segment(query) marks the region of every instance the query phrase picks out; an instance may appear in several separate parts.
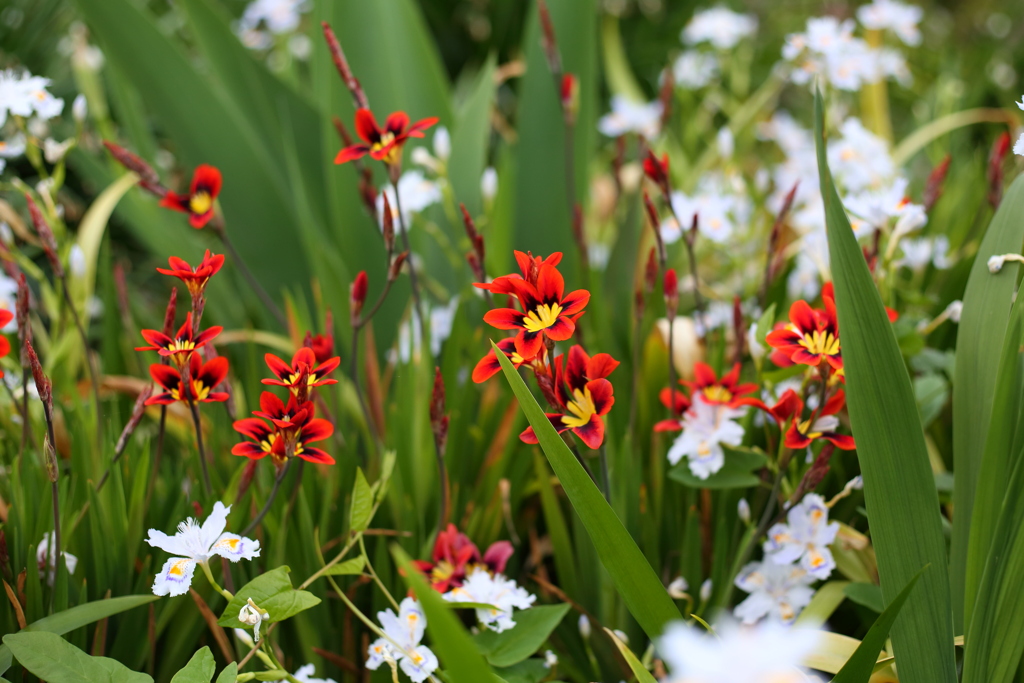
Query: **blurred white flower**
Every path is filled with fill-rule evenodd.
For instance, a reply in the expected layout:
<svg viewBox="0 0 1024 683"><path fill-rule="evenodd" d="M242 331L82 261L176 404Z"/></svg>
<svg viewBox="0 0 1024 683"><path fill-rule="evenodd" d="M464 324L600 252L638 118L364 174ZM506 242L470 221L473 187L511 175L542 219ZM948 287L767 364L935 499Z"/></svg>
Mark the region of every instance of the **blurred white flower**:
<svg viewBox="0 0 1024 683"><path fill-rule="evenodd" d="M55 533L51 531L44 534L37 547L36 559L40 580L45 579L50 586L54 584L56 568ZM63 557L68 574L73 574L77 566L77 557L63 550L60 554Z"/></svg>
<svg viewBox="0 0 1024 683"><path fill-rule="evenodd" d="M310 663L301 667L293 674L294 678L302 683L336 683L335 679L328 678L324 679L314 678L315 670L315 665Z"/></svg>
<svg viewBox="0 0 1024 683"><path fill-rule="evenodd" d="M742 39L753 35L757 31L758 21L754 15L736 13L722 5L696 12L683 31L680 40L691 45L709 41L716 49L725 50L733 48Z"/></svg>
<svg viewBox="0 0 1024 683"><path fill-rule="evenodd" d="M875 135L864 127L859 119L850 117L840 127L840 138L828 144L827 154L830 168L837 181L846 192L853 193L873 188L879 188L895 179L896 169L885 140Z"/></svg>
<svg viewBox="0 0 1024 683"><path fill-rule="evenodd" d="M592 627L588 617L584 614L581 614L578 620L578 630L581 636L584 640L588 640L590 638L592 631Z"/></svg>
<svg viewBox="0 0 1024 683"><path fill-rule="evenodd" d="M815 630L788 627L770 621L754 627L742 627L731 622L716 624L714 635L679 622L670 623L656 645L658 654L669 666L671 674L665 683L805 683L809 680L800 668L801 660L815 650L820 637Z"/></svg>
<svg viewBox="0 0 1024 683"><path fill-rule="evenodd" d="M871 47L863 40L853 37L854 22L850 20L840 21L834 17L827 16L808 19L805 32L788 35L782 53L783 59L793 63L794 67L791 77L796 84L810 84L815 76L821 76L839 89L857 91L863 83L877 82L881 77L880 51Z"/></svg>
<svg viewBox="0 0 1024 683"><path fill-rule="evenodd" d="M18 286L17 282L0 271L0 308L13 312L15 311L16 305ZM0 332L7 333L15 332L17 329L17 316L14 316L4 327L0 328Z"/></svg>
<svg viewBox="0 0 1024 683"><path fill-rule="evenodd" d="M537 598L511 580L501 574L492 574L484 568L476 568L469 573L462 585L444 594L444 599L450 602L472 602L492 605L495 609L475 609L476 614L481 624L499 633L515 626L513 618L513 608L522 610L530 608Z"/></svg>
<svg viewBox="0 0 1024 683"><path fill-rule="evenodd" d="M390 640L381 637L369 646L366 668L376 670L386 662L396 662L414 683L423 683L438 667L438 659L427 646L421 644L427 624L427 619L418 601L408 596L399 604L399 612L397 616L390 608L377 614L382 630Z"/></svg>
<svg viewBox="0 0 1024 683"><path fill-rule="evenodd" d="M547 669L551 669L557 665L559 660L557 654L550 650L546 650L544 653L544 664Z"/></svg>
<svg viewBox="0 0 1024 683"><path fill-rule="evenodd" d="M3 160L16 158L20 156L25 152L26 146L26 141L24 135L19 132L8 140L0 140L0 163L7 163Z"/></svg>
<svg viewBox="0 0 1024 683"><path fill-rule="evenodd" d="M680 575L670 582L666 590L673 599L686 599L688 596L687 591L689 587L688 583L684 577Z"/></svg>
<svg viewBox="0 0 1024 683"><path fill-rule="evenodd" d="M238 24L242 30L251 30L257 28L262 22L270 32L277 34L290 33L297 29L301 20L301 14L309 11L313 4L307 0L255 0L246 7Z"/></svg>
<svg viewBox="0 0 1024 683"><path fill-rule="evenodd" d="M85 256L81 246L76 243L70 249L68 260L69 269L72 275L76 277L83 277L86 273L86 269L87 265Z"/></svg>
<svg viewBox="0 0 1024 683"><path fill-rule="evenodd" d="M674 62L672 71L674 82L678 87L690 90L695 90L705 87L718 76L719 70L718 58L714 54L692 50L686 50Z"/></svg>
<svg viewBox="0 0 1024 683"><path fill-rule="evenodd" d="M79 93L75 98L72 105L72 111L73 117L77 122L82 123L85 121L88 111L88 105L84 94Z"/></svg>
<svg viewBox="0 0 1024 683"><path fill-rule="evenodd" d="M716 135L716 144L718 148L720 156L724 159L729 159L733 154L735 150L735 139L731 130L727 127L722 127Z"/></svg>
<svg viewBox="0 0 1024 683"><path fill-rule="evenodd" d="M421 171L415 169L404 172L398 181L398 188L404 220L407 228L411 227L412 215L418 213L441 200L442 194L438 182L427 179ZM387 195L397 233L399 217L398 207L393 186L389 184L382 188L376 199L378 225L383 226L384 195Z"/></svg>
<svg viewBox="0 0 1024 683"><path fill-rule="evenodd" d="M684 456L688 458L689 469L697 478L706 479L721 469L725 460L723 445L738 446L742 441L744 434L744 428L734 420L744 415L746 411L707 403L698 394L682 419L682 431L669 449L667 456L671 464L676 465Z"/></svg>
<svg viewBox="0 0 1024 683"><path fill-rule="evenodd" d="M740 520L745 524L749 525L751 521L751 511L749 503L745 498L741 498L737 505L737 513Z"/></svg>
<svg viewBox="0 0 1024 683"><path fill-rule="evenodd" d="M788 564L799 561L808 574L817 579L826 579L835 567L835 561L828 547L834 540L839 530L839 523L828 521L828 508L823 498L817 494L812 493L806 495L803 500L788 511L786 523L777 524L770 529L764 547L765 556L777 564Z"/></svg>
<svg viewBox="0 0 1024 683"><path fill-rule="evenodd" d="M46 90L50 83L49 79L32 75L27 72L18 72L12 69L0 70L0 126L4 125L9 114L28 118L34 114L44 121L59 115L63 109L64 101L55 97Z"/></svg>
<svg viewBox="0 0 1024 683"><path fill-rule="evenodd" d="M949 239L944 235L940 235L933 238L904 239L900 241L899 246L904 254L893 263L899 266L906 266L913 270L920 270L931 264L938 269L947 269L950 265L947 254L949 247Z"/></svg>
<svg viewBox="0 0 1024 683"><path fill-rule="evenodd" d="M898 177L892 183L882 187L869 189L847 195L843 200L845 207L852 215L851 223L856 236L860 238L870 235L876 230L888 227L892 219L903 219L903 231L909 232L908 228L915 229L923 226L927 221L927 216L922 206L911 204L906 193L908 181L904 178Z"/></svg>
<svg viewBox="0 0 1024 683"><path fill-rule="evenodd" d="M611 112L602 117L598 122L598 129L604 136L615 137L629 133L635 133L643 136L648 139L656 138L660 130L660 121L663 110L661 102L657 101L649 103L638 103L620 95L614 95L611 100Z"/></svg>
<svg viewBox="0 0 1024 683"><path fill-rule="evenodd" d="M75 142L74 138L69 138L59 142L51 138L45 138L43 145L44 157L48 163L55 164L59 162L63 159L67 152Z"/></svg>
<svg viewBox="0 0 1024 683"><path fill-rule="evenodd" d="M959 325L963 308L963 304L962 300L953 300L946 308L944 312L948 315L949 320ZM863 483L861 479L861 488L863 487Z"/></svg>
<svg viewBox="0 0 1024 683"><path fill-rule="evenodd" d="M206 563L212 556L220 556L235 562L260 556L260 542L224 532L230 507L217 500L210 515L202 525L192 517L179 524L177 532L173 537L154 529L149 529L147 541L150 545L166 551L174 556L167 560L155 578L153 594L177 596L188 592L197 563Z"/></svg>
<svg viewBox="0 0 1024 683"><path fill-rule="evenodd" d="M696 215L698 234L717 244L728 243L735 229L749 218L751 208L750 199L743 194L731 192L726 181L719 176L707 176L692 197L675 190L670 197L674 213L683 223L683 230L689 230ZM670 216L662 224L660 228L664 242L670 244L679 240L683 233L674 217Z"/></svg>
<svg viewBox="0 0 1024 683"><path fill-rule="evenodd" d="M790 625L796 618L802 609L809 604L815 592L810 586L815 580L802 567L795 565L783 565L770 561L748 563L735 579L735 585L750 595L734 608L734 615L745 624L754 624L766 616Z"/></svg>
<svg viewBox="0 0 1024 683"><path fill-rule="evenodd" d="M922 8L893 0L876 0L870 4L862 6L857 10L857 17L861 24L869 29L878 30L891 30L906 44L912 46L920 45L921 35L918 26L923 16Z"/></svg>
<svg viewBox="0 0 1024 683"><path fill-rule="evenodd" d="M707 578L702 583L700 587L699 594L700 600L705 603L709 601L712 595L713 587L713 582L711 578Z"/></svg>
<svg viewBox="0 0 1024 683"><path fill-rule="evenodd" d="M288 39L288 50L295 58L301 61L306 61L312 53L312 43L309 37L303 34L299 33L292 36Z"/></svg>
<svg viewBox="0 0 1024 683"><path fill-rule="evenodd" d="M486 167L481 177L481 192L483 199L487 202L493 201L497 194L498 188L498 174L495 168L491 167Z"/></svg>
<svg viewBox="0 0 1024 683"><path fill-rule="evenodd" d="M435 131L433 137L433 150L437 158L446 163L451 156L451 138L449 132L445 126L438 126Z"/></svg>

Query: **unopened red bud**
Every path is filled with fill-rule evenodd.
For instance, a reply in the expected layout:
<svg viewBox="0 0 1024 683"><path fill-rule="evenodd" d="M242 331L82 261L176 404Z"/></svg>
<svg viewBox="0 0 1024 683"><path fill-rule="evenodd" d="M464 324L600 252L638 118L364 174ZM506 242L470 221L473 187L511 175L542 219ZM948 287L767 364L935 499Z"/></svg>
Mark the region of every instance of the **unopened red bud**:
<svg viewBox="0 0 1024 683"><path fill-rule="evenodd" d="M20 274L17 283L16 315L18 328L18 335L21 346L21 364L25 366L29 365L26 344L31 341L32 335L32 328L29 320L30 308L30 291L24 274Z"/></svg>
<svg viewBox="0 0 1024 683"><path fill-rule="evenodd" d="M174 328L176 317L177 289L175 286L171 291L168 303L165 312L165 316L162 330L164 335L171 337L174 335Z"/></svg>
<svg viewBox="0 0 1024 683"><path fill-rule="evenodd" d="M944 186L951 160L951 155L947 154L943 160L932 171L929 175L923 194L923 202L926 212L930 212L941 196L943 192Z"/></svg>
<svg viewBox="0 0 1024 683"><path fill-rule="evenodd" d="M360 271L350 286L350 310L353 320L357 320L361 313L367 295L368 287L368 277L365 271Z"/></svg>
<svg viewBox="0 0 1024 683"><path fill-rule="evenodd" d="M388 277L389 281L395 281L398 277L405 262L410 252L404 251L396 256L391 265L389 270Z"/></svg>
<svg viewBox="0 0 1024 683"><path fill-rule="evenodd" d="M663 292L670 317L674 317L677 310L679 294L678 293L678 280L676 272L674 268L670 268L665 271L663 282Z"/></svg>
<svg viewBox="0 0 1024 683"><path fill-rule="evenodd" d="M50 263L55 275L58 279L63 279L64 275L63 267L58 257L56 240L52 231L39 208L30 195L26 194L25 196L31 218L36 230L39 235L45 253Z"/></svg>
<svg viewBox="0 0 1024 683"><path fill-rule="evenodd" d="M382 194L383 201L382 222L382 231L386 250L390 253L394 245L394 217L387 193Z"/></svg>
<svg viewBox="0 0 1024 683"><path fill-rule="evenodd" d="M243 470L240 480L238 493L236 497L236 502L240 501L250 487L255 476L259 460L249 460Z"/></svg>
<svg viewBox="0 0 1024 683"><path fill-rule="evenodd" d="M657 282L659 269L658 265L656 248L652 247L649 252L644 272L644 291L648 294L652 293L655 289Z"/></svg>
<svg viewBox="0 0 1024 683"><path fill-rule="evenodd" d="M432 425L439 424L445 413L446 402L445 387L442 374L439 367L435 367L435 375L430 407L430 417Z"/></svg>
<svg viewBox="0 0 1024 683"><path fill-rule="evenodd" d="M667 126L668 121L671 115L673 97L675 82L673 70L671 66L663 70L661 89L659 95L659 99L662 106L662 111L660 121L660 127L663 131Z"/></svg>
<svg viewBox="0 0 1024 683"><path fill-rule="evenodd" d="M671 192L669 177L669 159L667 154L663 154L660 159L649 149L647 155L643 162L643 168L646 176L659 187L659 188L667 197Z"/></svg>
<svg viewBox="0 0 1024 683"><path fill-rule="evenodd" d="M561 101L563 112L566 121L570 126L575 123L579 108L579 82L575 75L571 73L564 73L561 85Z"/></svg>
<svg viewBox="0 0 1024 683"><path fill-rule="evenodd" d="M339 116L335 115L332 119L332 122L339 136L344 147L352 146L353 140L347 128Z"/></svg>
<svg viewBox="0 0 1024 683"><path fill-rule="evenodd" d="M636 319L640 320L643 318L646 306L646 297L644 291L639 288L634 291L634 311Z"/></svg>
<svg viewBox="0 0 1024 683"><path fill-rule="evenodd" d="M146 406L146 402L152 394L153 390L153 386L149 386L141 391L133 408L132 413L121 434L115 446L114 457L117 457L124 451L131 436L138 426L144 414Z"/></svg>
<svg viewBox="0 0 1024 683"><path fill-rule="evenodd" d="M562 70L561 61L554 26L545 0L538 0L537 4L542 31L541 37L543 50L550 69L555 74L559 74Z"/></svg>
<svg viewBox="0 0 1024 683"><path fill-rule="evenodd" d="M377 191L372 178L372 172L368 166L364 166L358 182L358 189L360 197L369 214L376 219L377 211L376 201L377 197Z"/></svg>
<svg viewBox="0 0 1024 683"><path fill-rule="evenodd" d="M1010 149L1011 139L1009 132L1003 132L993 145L989 158L987 175L989 184L988 199L994 209L998 207L1002 199L1004 174L1003 169L1004 161Z"/></svg>
<svg viewBox="0 0 1024 683"><path fill-rule="evenodd" d="M482 265L479 260L476 253L471 251L466 254L466 259L476 280L482 282L486 280L486 277Z"/></svg>
<svg viewBox="0 0 1024 683"><path fill-rule="evenodd" d="M369 109L368 101L357 78L353 75L337 38L328 22L324 21L322 27L330 53L341 78L352 95L357 108Z"/></svg>
<svg viewBox="0 0 1024 683"><path fill-rule="evenodd" d="M168 191L162 184L159 176L155 170L141 158L128 150L105 139L103 143L113 157L127 169L139 176L139 186L162 199Z"/></svg>
<svg viewBox="0 0 1024 683"><path fill-rule="evenodd" d="M664 266L667 260L665 248L661 233L660 219L656 208L648 193L644 190L643 199L648 218L654 233L656 242L659 263Z"/></svg>
<svg viewBox="0 0 1024 683"><path fill-rule="evenodd" d="M29 363L38 394L48 413L52 408L52 386L50 381L45 374L39 359L30 340L26 344L26 351Z"/></svg>

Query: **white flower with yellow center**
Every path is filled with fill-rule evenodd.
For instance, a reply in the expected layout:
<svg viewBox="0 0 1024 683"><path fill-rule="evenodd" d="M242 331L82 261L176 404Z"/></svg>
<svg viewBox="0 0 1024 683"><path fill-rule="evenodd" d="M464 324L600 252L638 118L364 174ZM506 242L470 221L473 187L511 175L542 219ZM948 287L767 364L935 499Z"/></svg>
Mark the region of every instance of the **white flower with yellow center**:
<svg viewBox="0 0 1024 683"><path fill-rule="evenodd" d="M448 592L442 597L451 602L467 602L488 604L494 608L476 609L477 617L483 625L499 633L515 626L513 618L513 608L522 610L530 608L537 598L517 585L516 582L500 574L492 574L485 569L476 568L467 577L463 585Z"/></svg>
<svg viewBox="0 0 1024 683"><path fill-rule="evenodd" d="M12 69L0 71L0 126L5 124L8 114L27 118L34 114L44 120L60 115L65 101L54 97L46 89L50 83L49 79L32 75L26 72L19 73Z"/></svg>
<svg viewBox="0 0 1024 683"><path fill-rule="evenodd" d="M598 129L603 135L614 138L629 133L635 133L650 139L656 138L660 130L663 105L658 100L650 103L640 103L619 95L614 95L611 100L611 111L600 119L598 123Z"/></svg>
<svg viewBox="0 0 1024 683"><path fill-rule="evenodd" d="M895 0L876 0L870 4L858 8L857 17L861 24L871 30L892 30L906 45L915 46L921 43L921 35L918 25L923 17L923 11L921 7L902 3Z"/></svg>
<svg viewBox="0 0 1024 683"><path fill-rule="evenodd" d="M750 595L734 608L734 615L746 624L753 624L765 617L790 625L799 614L801 610L809 604L815 592L809 585L815 581L800 565L781 565L771 561L749 563L741 571L735 580L735 585Z"/></svg>
<svg viewBox="0 0 1024 683"><path fill-rule="evenodd" d="M754 15L736 13L722 5L696 12L683 31L681 37L683 42L690 45L709 42L716 48L723 50L731 49L742 39L751 36L756 32L758 21Z"/></svg>
<svg viewBox="0 0 1024 683"><path fill-rule="evenodd" d="M407 597L401 602L397 616L391 609L379 612L377 616L386 638L379 638L369 646L366 668L376 671L382 664L399 665L414 683L423 683L438 667L438 660L429 648L421 644L427 623L426 616L416 599Z"/></svg>
<svg viewBox="0 0 1024 683"><path fill-rule="evenodd" d="M260 555L260 542L224 532L230 507L217 501L210 515L202 525L193 517L179 524L177 532L173 537L154 529L149 530L148 543L172 554L155 578L153 589L154 594L176 596L186 593L190 586L197 563L206 564L212 556L220 556L236 562L242 559L251 559Z"/></svg>
<svg viewBox="0 0 1024 683"><path fill-rule="evenodd" d="M786 565L797 561L807 571L808 575L816 579L827 579L835 567L836 563L828 546L833 543L839 530L839 523L828 521L828 508L824 500L820 495L811 493L805 496L801 502L789 510L786 523L773 526L768 533L768 539L764 545L765 554L773 563Z"/></svg>
<svg viewBox="0 0 1024 683"><path fill-rule="evenodd" d="M684 456L688 458L690 471L699 479L706 479L723 468L725 458L723 445L738 446L742 441L744 434L744 428L734 420L744 414L745 410L730 408L728 406L708 404L699 394L694 397L692 406L684 415L682 421L682 431L668 451L667 456L672 465L677 464Z"/></svg>

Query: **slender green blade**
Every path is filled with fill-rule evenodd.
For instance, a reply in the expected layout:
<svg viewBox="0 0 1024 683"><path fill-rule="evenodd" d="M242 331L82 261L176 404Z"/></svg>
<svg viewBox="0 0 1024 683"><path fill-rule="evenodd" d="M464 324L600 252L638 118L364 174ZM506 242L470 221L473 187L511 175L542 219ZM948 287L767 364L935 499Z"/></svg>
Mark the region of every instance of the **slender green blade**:
<svg viewBox="0 0 1024 683"><path fill-rule="evenodd" d="M832 683L868 683L881 650L898 615L924 570L923 568L900 592L875 621L851 657L833 679Z"/></svg>
<svg viewBox="0 0 1024 683"><path fill-rule="evenodd" d="M491 342L505 374L553 469L590 537L604 566L610 575L630 612L651 639L659 636L667 622L681 618L680 613L645 557L597 488L557 433L524 382L505 355Z"/></svg>
<svg viewBox="0 0 1024 683"><path fill-rule="evenodd" d="M994 530L994 517L1002 501L1006 477L1009 473L1009 442L990 434L990 427L1007 427L1012 440L1013 427L1004 420L1015 421L1016 416L997 416L993 410L1006 411L1008 399L1015 401L1016 378L1003 374L1011 361L1016 368L1016 360L1006 356L1012 350L1004 343L1019 266L1010 262L997 274L989 272L986 261L993 255L1019 251L1024 236L1024 176L1020 176L1011 185L990 225L974 262L963 299L964 307L958 330L955 373L953 386L954 514L950 567L956 624L961 609L964 627L970 624L973 606Z"/></svg>
<svg viewBox="0 0 1024 683"><path fill-rule="evenodd" d="M491 55L476 76L470 92L457 114L455 127L452 133L452 153L447 167L456 201L465 204L471 215L478 216L483 208L480 186L480 182L486 163L491 123L491 117L496 91L494 76L496 67L496 57Z"/></svg>
<svg viewBox="0 0 1024 683"><path fill-rule="evenodd" d="M815 99L815 135L846 377L849 411L865 485L864 490L885 604L890 604L924 565L932 567L891 631L901 679L906 683L956 683L952 623L945 543L942 534L939 503L911 383L889 320L831 178L825 153L823 102L819 91Z"/></svg>
<svg viewBox="0 0 1024 683"><path fill-rule="evenodd" d="M618 637L614 632L606 628L605 630L610 638L616 646L635 676L638 683L656 683L654 676L647 670L636 656Z"/></svg>

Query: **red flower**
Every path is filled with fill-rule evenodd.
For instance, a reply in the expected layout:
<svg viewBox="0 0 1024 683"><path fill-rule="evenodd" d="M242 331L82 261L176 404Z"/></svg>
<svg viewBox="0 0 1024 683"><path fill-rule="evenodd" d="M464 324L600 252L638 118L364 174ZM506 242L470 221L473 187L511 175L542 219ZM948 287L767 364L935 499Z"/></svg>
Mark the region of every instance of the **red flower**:
<svg viewBox="0 0 1024 683"><path fill-rule="evenodd" d="M287 406L281 399L271 392L263 391L260 398L260 406L261 410L252 412L255 415L270 420L278 429L285 430L297 427L305 418L306 413L311 413L315 412L313 403L309 401L299 404L294 396L290 396Z"/></svg>
<svg viewBox="0 0 1024 683"><path fill-rule="evenodd" d="M590 293L582 289L564 295L564 280L555 266L546 264L540 267L535 285L524 279L506 276L506 282L514 291L524 312L509 308L494 309L486 313L483 320L498 329L519 331L515 339L515 349L523 359L531 360L540 355L546 337L554 341L563 341L569 339L575 331L575 320L581 315L590 298Z"/></svg>
<svg viewBox="0 0 1024 683"><path fill-rule="evenodd" d="M845 450L853 450L856 446L852 436L838 434L835 430L839 425L839 420L835 416L845 406L845 393L841 390L832 395L826 402L823 408L812 411L809 419L801 420L805 406L799 395L794 390L790 389L783 394L775 405L770 407L756 399L744 399L743 404L755 406L769 413L781 427L791 420L785 436L784 444L787 448L798 450L806 448L815 440L821 438L829 441L839 448Z"/></svg>
<svg viewBox="0 0 1024 683"><path fill-rule="evenodd" d="M600 353L590 358L580 345L574 345L569 351L567 364L563 372L563 356L556 357L554 363L556 397L561 406L566 410L566 414L550 413L546 415L559 433L570 430L590 448L598 449L603 441L605 428L602 416L608 413L614 403L613 386L606 378L620 363L606 353ZM534 444L539 442L531 426L520 435L522 442Z"/></svg>
<svg viewBox="0 0 1024 683"><path fill-rule="evenodd" d="M643 169L647 177L656 184L663 191L667 193L670 191L669 176L669 158L666 153L659 159L652 150L648 150L647 155L643 162Z"/></svg>
<svg viewBox="0 0 1024 683"><path fill-rule="evenodd" d="M341 357L334 357L318 364L314 351L308 347L302 347L293 356L291 365L285 363L282 359L271 353L265 354L265 360L269 368L277 378L263 379L262 383L269 385L276 385L288 388L295 393L299 391L302 378L306 377L306 389L337 383L336 379L329 379L325 376L339 366Z"/></svg>
<svg viewBox="0 0 1024 683"><path fill-rule="evenodd" d="M483 383L500 371L501 367L493 348L478 362L473 371L472 378L475 383ZM497 346L517 369L526 361L515 351L515 339L507 336L496 343Z"/></svg>
<svg viewBox="0 0 1024 683"><path fill-rule="evenodd" d="M663 405L671 411L673 418L660 421L654 425L654 431L678 431L682 429L682 424L681 419L684 414L691 406L691 400L686 394L678 390L673 390L667 387L659 392L659 399Z"/></svg>
<svg viewBox="0 0 1024 683"><path fill-rule="evenodd" d="M758 385L753 383L739 384L740 363L735 364L730 372L722 376L720 380L716 377L714 370L704 362L697 362L694 366L695 381L680 380L680 383L690 388L693 395L700 393L706 403L734 408L743 404L741 396L757 391Z"/></svg>
<svg viewBox="0 0 1024 683"><path fill-rule="evenodd" d="M536 286L541 268L546 265L554 267L559 264L563 255L560 251L553 253L546 258L533 256L532 253L515 250L514 255L520 268L521 274L511 274L497 277L491 283L473 283L476 287L490 291L495 294L515 294L516 290L513 281L522 279Z"/></svg>
<svg viewBox="0 0 1024 683"><path fill-rule="evenodd" d="M217 168L207 164L202 164L195 169L191 183L189 194L185 195L168 191L159 202L160 206L189 214L189 222L192 227L197 229L201 228L213 217L215 201L221 190L222 184L222 178L221 173Z"/></svg>
<svg viewBox="0 0 1024 683"><path fill-rule="evenodd" d="M144 329L140 333L151 346L136 347L135 351L157 351L160 356L170 358L181 368L191 354L221 333L223 329L221 326L213 326L195 335L193 329L191 312L189 312L184 323L173 338L158 330Z"/></svg>
<svg viewBox="0 0 1024 683"><path fill-rule="evenodd" d="M341 150L335 158L335 164L342 164L362 157L368 154L374 159L382 161L387 164L396 164L399 160L403 146L409 137L424 138L424 131L440 121L437 117L423 119L411 125L407 114L399 111L389 115L383 130L379 127L373 114L369 109L361 108L356 111L355 120L355 131L364 142L351 145Z"/></svg>
<svg viewBox="0 0 1024 683"><path fill-rule="evenodd" d="M177 401L194 402L222 402L228 400L229 394L225 392L217 392L213 391L227 376L229 364L227 358L220 356L214 358L203 364L198 354L192 354L189 361L188 376L190 377L189 386L184 385L180 371L174 366L153 363L150 367L151 377L165 390L146 401L146 405L160 404L167 405Z"/></svg>
<svg viewBox="0 0 1024 683"><path fill-rule="evenodd" d="M213 255L206 249L202 262L194 269L181 258L171 256L168 260L170 269L156 268L158 272L179 278L187 287L192 297L196 298L202 295L211 277L218 272L223 265L225 257L221 255Z"/></svg>
<svg viewBox="0 0 1024 683"><path fill-rule="evenodd" d="M793 362L817 367L824 360L836 370L841 370L843 366L840 347L840 341L834 300L830 297L823 297L824 310L813 309L803 300L798 300L792 304L789 315L790 323L768 334L766 340L769 345L781 352Z"/></svg>
<svg viewBox="0 0 1024 683"><path fill-rule="evenodd" d="M238 443L232 449L232 454L247 457L254 460L261 459L269 455L279 467L293 455L311 462L323 464L335 464L335 459L323 450L308 444L329 438L333 434L334 428L330 421L314 417L314 408L312 402L307 402L295 416L286 421L274 420L274 425L268 425L264 420L257 418L245 418L234 423L234 429L251 440ZM282 422L288 426L281 428Z"/></svg>
<svg viewBox="0 0 1024 683"><path fill-rule="evenodd" d="M10 341L4 336L0 334L0 358L7 356L11 349ZM5 326L14 318L14 314L10 311L5 309L0 309L0 328ZM2 368L0 368L0 378L4 378L4 374Z"/></svg>
<svg viewBox="0 0 1024 683"><path fill-rule="evenodd" d="M458 531L454 524L449 524L447 529L439 532L432 555L433 562L415 561L415 566L429 578L435 590L444 593L453 588L461 586L469 569L481 564L493 573L503 573L508 560L514 552L512 545L507 541L500 541L491 545L481 558L479 549L466 535Z"/></svg>

